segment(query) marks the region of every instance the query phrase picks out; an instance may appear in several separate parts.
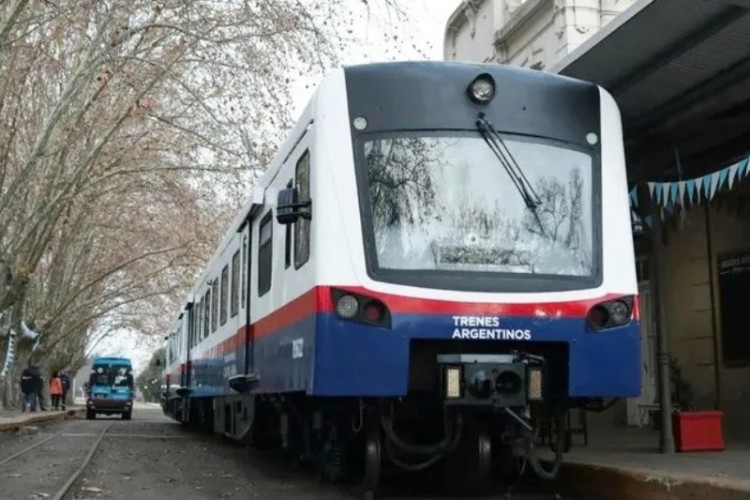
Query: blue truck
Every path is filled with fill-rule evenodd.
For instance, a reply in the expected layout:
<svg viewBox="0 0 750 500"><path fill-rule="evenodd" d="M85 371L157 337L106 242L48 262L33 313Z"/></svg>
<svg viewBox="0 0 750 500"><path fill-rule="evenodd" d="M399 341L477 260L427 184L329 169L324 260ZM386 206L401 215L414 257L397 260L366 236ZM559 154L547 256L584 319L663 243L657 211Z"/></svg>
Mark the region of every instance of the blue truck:
<svg viewBox="0 0 750 500"><path fill-rule="evenodd" d="M87 400L86 407L86 419L95 419L97 414L103 414L107 415L118 414L125 420L131 420L134 395L134 378L130 359L122 357L98 357L93 360L91 372L86 391Z"/></svg>

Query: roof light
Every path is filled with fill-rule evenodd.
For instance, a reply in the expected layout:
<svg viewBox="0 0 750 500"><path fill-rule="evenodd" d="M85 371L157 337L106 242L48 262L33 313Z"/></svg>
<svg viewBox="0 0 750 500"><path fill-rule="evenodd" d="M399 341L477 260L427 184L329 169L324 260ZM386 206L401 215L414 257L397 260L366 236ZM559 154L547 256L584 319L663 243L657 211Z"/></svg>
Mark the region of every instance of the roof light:
<svg viewBox="0 0 750 500"><path fill-rule="evenodd" d="M468 90L469 96L473 102L480 104L486 104L491 101L495 94L495 82L493 77L489 73L484 73L475 78L470 85Z"/></svg>

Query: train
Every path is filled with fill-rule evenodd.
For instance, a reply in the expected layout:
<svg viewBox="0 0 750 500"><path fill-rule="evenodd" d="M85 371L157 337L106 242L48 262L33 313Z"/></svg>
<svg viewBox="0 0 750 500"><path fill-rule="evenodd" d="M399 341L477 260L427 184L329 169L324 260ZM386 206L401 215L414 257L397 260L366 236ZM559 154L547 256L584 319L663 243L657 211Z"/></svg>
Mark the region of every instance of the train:
<svg viewBox="0 0 750 500"><path fill-rule="evenodd" d="M324 77L259 182L248 188L249 198L184 300L165 339L163 411L174 420L258 447L278 449L332 481L355 480L367 492L376 492L390 475L433 471L461 492L478 491L494 475L530 470L543 479L554 479L570 443L566 417L572 408L598 409L607 401L640 395L640 335L637 284L620 110L612 96L598 85L544 72L500 65L433 61L376 63L339 68ZM552 443L553 457L540 452L546 435Z"/></svg>

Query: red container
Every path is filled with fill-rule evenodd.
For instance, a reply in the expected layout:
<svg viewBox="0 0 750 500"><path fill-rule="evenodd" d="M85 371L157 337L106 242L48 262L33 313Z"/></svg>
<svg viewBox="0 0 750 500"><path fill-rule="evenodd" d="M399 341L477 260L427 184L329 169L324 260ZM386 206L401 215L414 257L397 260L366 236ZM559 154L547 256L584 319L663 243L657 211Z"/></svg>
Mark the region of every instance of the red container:
<svg viewBox="0 0 750 500"><path fill-rule="evenodd" d="M673 414L673 427L676 449L681 452L702 451L723 451L725 447L722 429L723 411L700 411L698 412L677 412Z"/></svg>

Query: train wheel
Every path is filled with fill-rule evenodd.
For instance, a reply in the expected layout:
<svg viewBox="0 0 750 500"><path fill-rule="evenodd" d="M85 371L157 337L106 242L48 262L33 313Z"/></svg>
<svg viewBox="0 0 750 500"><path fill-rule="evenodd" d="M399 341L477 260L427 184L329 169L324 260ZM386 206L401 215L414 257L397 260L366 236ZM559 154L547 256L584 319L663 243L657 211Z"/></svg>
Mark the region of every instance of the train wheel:
<svg viewBox="0 0 750 500"><path fill-rule="evenodd" d="M366 499L370 500L375 498L380 488L382 472L382 434L377 420L372 420L367 427L365 432L364 455L364 468L362 484Z"/></svg>
<svg viewBox="0 0 750 500"><path fill-rule="evenodd" d="M446 483L446 488L452 493L463 495L472 495L480 493L487 487L491 473L492 465L492 443L487 422L483 419L467 419L463 427L463 433L461 441L455 450L447 455L443 463L444 467L444 479Z"/></svg>
<svg viewBox="0 0 750 500"><path fill-rule="evenodd" d="M549 434L549 447L552 452L556 453L559 445L558 440L558 428L561 424L560 418L564 419L568 416L566 411L561 418L550 417ZM562 449L563 453L568 453L572 446L572 434L571 430L566 428L564 432L564 440Z"/></svg>

